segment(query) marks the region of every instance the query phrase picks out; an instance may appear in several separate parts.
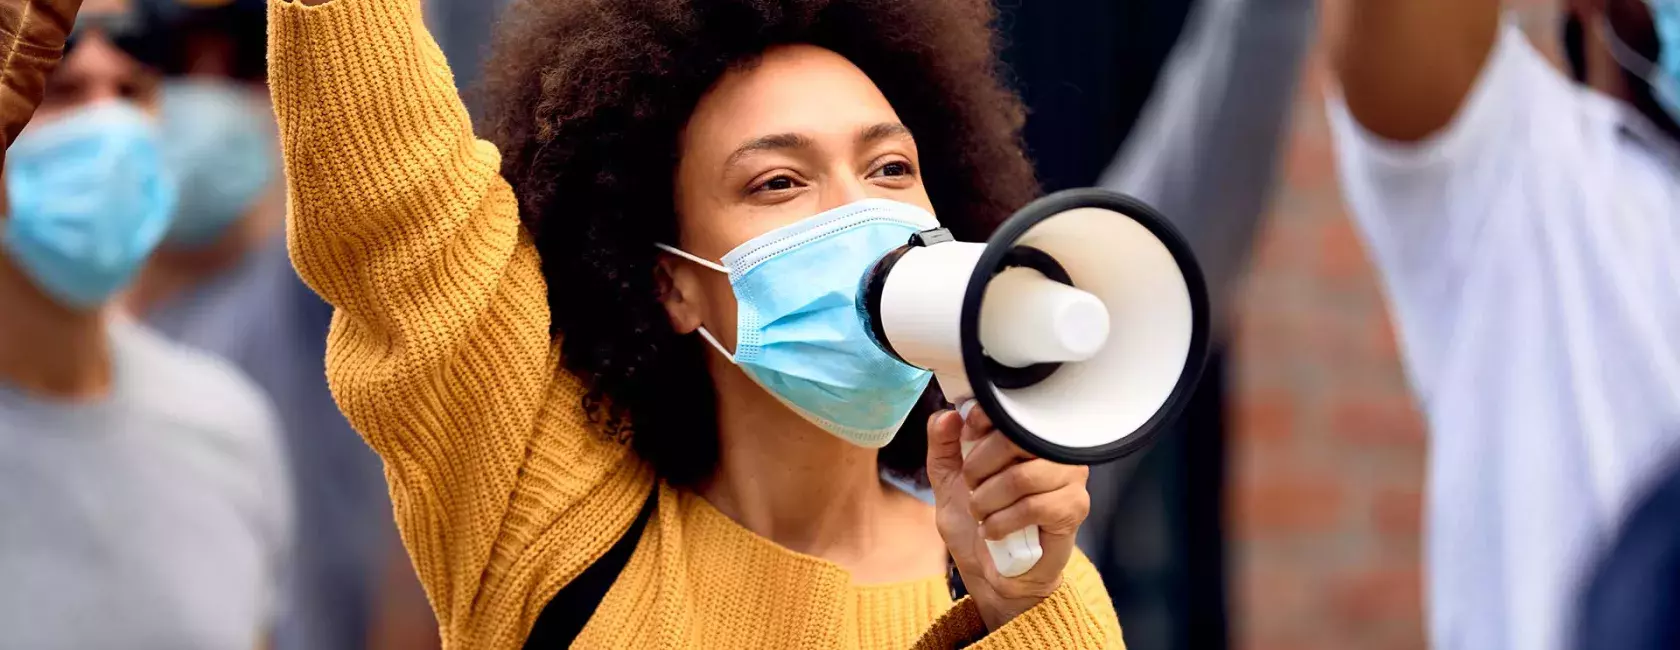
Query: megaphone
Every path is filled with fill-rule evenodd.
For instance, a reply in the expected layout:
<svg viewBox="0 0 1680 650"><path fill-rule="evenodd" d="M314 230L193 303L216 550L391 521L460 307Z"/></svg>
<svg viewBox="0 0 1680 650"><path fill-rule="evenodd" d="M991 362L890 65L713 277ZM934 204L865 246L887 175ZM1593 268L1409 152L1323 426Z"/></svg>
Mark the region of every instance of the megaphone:
<svg viewBox="0 0 1680 650"><path fill-rule="evenodd" d="M966 409L978 403L997 429L1022 448L1042 458L1065 464L1096 464L1122 458L1146 446L1187 404L1208 354L1208 297L1201 271L1187 242L1157 211L1135 198L1098 189L1078 189L1049 194L1014 213L985 244L956 241L944 228L920 232L873 264L861 280L860 313L875 344L900 360L931 371L947 400ZM987 544L1000 575L1011 577L1028 572L1042 555L1036 525Z"/></svg>

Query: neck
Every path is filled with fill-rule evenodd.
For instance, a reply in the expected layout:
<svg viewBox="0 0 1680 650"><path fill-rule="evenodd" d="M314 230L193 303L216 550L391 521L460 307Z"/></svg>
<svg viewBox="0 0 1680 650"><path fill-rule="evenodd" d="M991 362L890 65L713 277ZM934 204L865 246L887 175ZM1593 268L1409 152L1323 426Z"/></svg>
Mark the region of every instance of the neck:
<svg viewBox="0 0 1680 650"><path fill-rule="evenodd" d="M4 255L0 253L0 305L4 305L5 318L0 318L0 382L8 383L26 393L71 401L98 399L110 391L112 367L104 315L99 310L84 312L63 307L46 295Z"/></svg>
<svg viewBox="0 0 1680 650"><path fill-rule="evenodd" d="M236 264L246 249L244 242L231 236L208 247L200 249L161 248L148 260L131 289L123 298L123 307L129 313L140 318L170 299L212 278Z"/></svg>
<svg viewBox="0 0 1680 650"><path fill-rule="evenodd" d="M725 514L748 529L787 548L847 565L869 554L889 500L888 487L880 480L876 450L855 446L811 424L781 404L734 367L724 362L711 373L717 382L720 455L717 471L700 487L700 494Z"/></svg>
<svg viewBox="0 0 1680 650"><path fill-rule="evenodd" d="M194 248L173 247L165 243L150 258L124 299L123 307L129 313L141 317L176 296L208 280L237 265L246 254L261 244L274 227L272 200L258 203L244 218L232 225L218 240L204 247Z"/></svg>

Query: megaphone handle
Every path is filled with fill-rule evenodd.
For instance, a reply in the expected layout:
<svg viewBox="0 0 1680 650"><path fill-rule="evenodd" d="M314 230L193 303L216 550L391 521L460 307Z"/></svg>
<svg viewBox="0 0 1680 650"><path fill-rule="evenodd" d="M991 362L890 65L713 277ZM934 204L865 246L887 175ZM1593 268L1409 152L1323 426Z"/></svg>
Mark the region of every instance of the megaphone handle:
<svg viewBox="0 0 1680 650"><path fill-rule="evenodd" d="M986 544L998 573L1003 576L1012 578L1026 573L1041 559L1043 552L1039 539L1039 529L1037 525L1032 525L1012 533L1001 540L986 540ZM966 420L968 415L977 404L973 399L963 401L958 407L959 414ZM965 459L972 450L975 441L964 440L961 444L961 451Z"/></svg>

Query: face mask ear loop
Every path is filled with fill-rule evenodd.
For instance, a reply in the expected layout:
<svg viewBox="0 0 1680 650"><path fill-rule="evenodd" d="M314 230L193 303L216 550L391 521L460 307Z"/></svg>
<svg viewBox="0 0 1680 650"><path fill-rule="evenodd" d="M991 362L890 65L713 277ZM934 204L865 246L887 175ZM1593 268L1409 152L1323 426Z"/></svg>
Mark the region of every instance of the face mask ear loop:
<svg viewBox="0 0 1680 650"><path fill-rule="evenodd" d="M663 243L654 243L656 247L661 250L688 260L727 275L730 271L720 264L704 259ZM730 362L735 363L734 355L724 348L714 336L703 326L703 325L698 327L698 333Z"/></svg>
<svg viewBox="0 0 1680 650"><path fill-rule="evenodd" d="M724 274L729 274L729 269L719 264L691 254L671 246L661 243L655 243L654 245L661 250L688 260Z"/></svg>
<svg viewBox="0 0 1680 650"><path fill-rule="evenodd" d="M1624 69L1633 74L1654 88L1656 84L1653 78L1657 75L1657 64L1638 52L1621 39L1607 19L1600 15L1597 19L1602 30L1605 34L1608 47L1613 60Z"/></svg>
<svg viewBox="0 0 1680 650"><path fill-rule="evenodd" d="M727 359L733 364L735 363L734 356L724 348L712 334L703 326L699 326L697 330L701 337L702 337L723 355Z"/></svg>

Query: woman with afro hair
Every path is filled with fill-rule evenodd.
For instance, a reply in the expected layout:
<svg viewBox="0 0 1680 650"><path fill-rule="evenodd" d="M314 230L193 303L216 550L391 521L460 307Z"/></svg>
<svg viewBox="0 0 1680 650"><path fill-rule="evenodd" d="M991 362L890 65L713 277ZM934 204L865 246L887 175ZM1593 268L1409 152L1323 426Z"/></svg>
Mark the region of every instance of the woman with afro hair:
<svg viewBox="0 0 1680 650"><path fill-rule="evenodd" d="M270 15L270 76L289 178L291 255L302 277L337 308L328 344L328 376L340 408L385 462L397 522L450 648L584 647L593 648L1121 648L1120 628L1099 578L1072 542L1088 508L1084 470L1034 458L994 431L984 414L945 411L926 374L875 349L850 311L863 266L921 229L943 225L961 239L979 239L1039 191L1018 139L1024 109L1000 81L987 0L522 0L506 12L485 88L488 110L479 141L415 0L274 0ZM1038 524L1044 556L1024 575L1000 576L983 542ZM536 638L552 616L578 627L555 641ZM575 587L597 581L602 594L579 606ZM931 486L933 507L898 486ZM954 599L954 575L969 594Z"/></svg>

